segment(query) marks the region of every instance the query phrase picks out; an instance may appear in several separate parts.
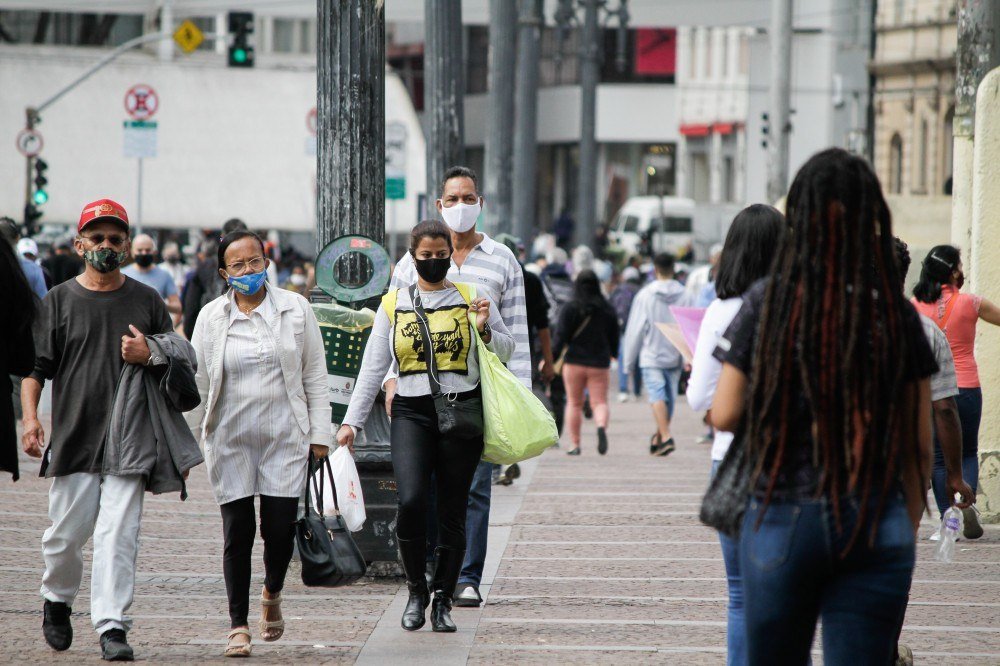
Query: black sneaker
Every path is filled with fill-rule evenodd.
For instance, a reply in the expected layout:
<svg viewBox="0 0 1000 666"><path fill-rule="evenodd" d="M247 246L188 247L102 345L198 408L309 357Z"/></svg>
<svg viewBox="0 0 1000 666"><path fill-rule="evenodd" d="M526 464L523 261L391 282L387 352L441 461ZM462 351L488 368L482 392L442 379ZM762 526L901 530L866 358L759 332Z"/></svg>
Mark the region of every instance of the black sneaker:
<svg viewBox="0 0 1000 666"><path fill-rule="evenodd" d="M70 617L72 612L70 607L64 603L45 600L43 608L43 634L48 646L57 651L65 651L72 645L73 632Z"/></svg>
<svg viewBox="0 0 1000 666"><path fill-rule="evenodd" d="M598 444L598 453L601 455L606 455L608 448L608 441L606 433L605 428L597 428Z"/></svg>
<svg viewBox="0 0 1000 666"><path fill-rule="evenodd" d="M134 655L132 647L127 643L125 630L120 629L110 629L101 634L100 638L100 642L102 650L102 659L106 661L134 661Z"/></svg>
<svg viewBox="0 0 1000 666"><path fill-rule="evenodd" d="M657 456L664 457L668 455L675 450L675 443L673 438L669 438L669 439L665 441L658 447L654 453Z"/></svg>

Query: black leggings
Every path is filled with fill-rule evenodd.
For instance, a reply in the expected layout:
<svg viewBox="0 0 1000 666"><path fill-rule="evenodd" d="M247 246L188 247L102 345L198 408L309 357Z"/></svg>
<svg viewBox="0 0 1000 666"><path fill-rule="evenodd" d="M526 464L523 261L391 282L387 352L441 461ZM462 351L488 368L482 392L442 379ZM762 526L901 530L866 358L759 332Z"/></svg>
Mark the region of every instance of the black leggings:
<svg viewBox="0 0 1000 666"><path fill-rule="evenodd" d="M469 490L484 447L483 438L461 439L442 437L438 429L436 412L433 401L429 396L415 397L396 396L392 405L391 438L392 462L396 481L398 505L397 537L408 540L426 540L428 504L433 473L438 525L438 545L464 551L466 515Z"/></svg>
<svg viewBox="0 0 1000 666"><path fill-rule="evenodd" d="M224 545L223 566L232 628L247 626L251 577L251 554L256 531L256 519L254 507L254 498L251 496L220 505L223 521ZM282 591L285 576L293 553L294 535L294 525L297 518L298 498L277 497L260 495L260 513L261 533L264 543L265 586L272 595Z"/></svg>

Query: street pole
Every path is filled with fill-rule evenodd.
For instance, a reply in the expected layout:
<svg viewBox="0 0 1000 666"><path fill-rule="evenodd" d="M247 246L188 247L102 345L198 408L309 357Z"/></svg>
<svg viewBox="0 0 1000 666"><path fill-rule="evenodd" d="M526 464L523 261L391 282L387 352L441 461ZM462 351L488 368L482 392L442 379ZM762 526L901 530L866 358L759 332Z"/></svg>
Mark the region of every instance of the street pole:
<svg viewBox="0 0 1000 666"><path fill-rule="evenodd" d="M789 136L791 131L790 116L792 24L793 0L772 0L772 8L769 40L771 52L770 118L772 135L768 143L768 165L767 196L769 202L774 203L780 200L786 193L788 182L789 160Z"/></svg>
<svg viewBox="0 0 1000 666"><path fill-rule="evenodd" d="M317 0L317 237L319 250L335 239L348 234L366 235L383 246L385 239L385 29L383 0ZM384 407L377 403L354 449L368 518L363 529L355 534L355 541L372 565L369 574L398 574L397 549L393 527L395 518L395 490L389 442L369 434L388 430ZM360 255L348 253L337 269L340 284L359 285L371 279L368 264ZM327 357L345 353L326 348ZM322 300L317 289L312 295L314 302ZM376 419L382 419L380 428L372 427Z"/></svg>
<svg viewBox="0 0 1000 666"><path fill-rule="evenodd" d="M537 111L540 43L543 9L543 0L520 0L516 91L515 130L513 181L513 233L527 243L530 238L538 233L536 221Z"/></svg>
<svg viewBox="0 0 1000 666"><path fill-rule="evenodd" d="M485 198L484 219L486 230L492 234L511 231L512 193L511 188L514 117L514 107L517 25L517 8L514 0L489 0L489 100L485 146Z"/></svg>
<svg viewBox="0 0 1000 666"><path fill-rule="evenodd" d="M461 0L425 0L425 46L424 59L425 73L424 102L428 131L426 146L426 192L430 203L438 197L444 172L450 167L464 163L464 75L462 39ZM428 209L434 209L429 203Z"/></svg>
<svg viewBox="0 0 1000 666"><path fill-rule="evenodd" d="M600 73L599 28L598 11L601 0L583 0L585 8L581 33L580 68L581 96L581 134L579 150L579 174L577 188L577 204L575 234L575 243L589 246L594 238L596 222L597 143L596 138L596 93Z"/></svg>
<svg viewBox="0 0 1000 666"><path fill-rule="evenodd" d="M975 110L978 87L987 73L1000 64L1000 3L975 0L960 0L958 10L958 43L956 55L956 77L955 110L953 121L953 154L951 242L961 248L970 251L972 243L973 162L975 127ZM973 275L972 252L965 252L963 257L967 274Z"/></svg>
<svg viewBox="0 0 1000 666"><path fill-rule="evenodd" d="M318 0L317 79L317 115L318 249L344 234L364 234L382 245L385 233L384 124L384 10L382 0ZM358 262L351 270L361 270Z"/></svg>

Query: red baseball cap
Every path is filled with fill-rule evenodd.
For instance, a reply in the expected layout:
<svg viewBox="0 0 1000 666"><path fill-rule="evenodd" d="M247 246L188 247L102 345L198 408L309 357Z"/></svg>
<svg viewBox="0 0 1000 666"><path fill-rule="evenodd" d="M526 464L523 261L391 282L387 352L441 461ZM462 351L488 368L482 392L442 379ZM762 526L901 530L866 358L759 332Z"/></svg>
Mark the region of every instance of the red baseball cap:
<svg viewBox="0 0 1000 666"><path fill-rule="evenodd" d="M109 221L117 223L126 231L130 230L127 214L123 206L116 202L110 199L101 199L96 201L89 203L84 207L78 222L78 233L83 231L86 226L96 221Z"/></svg>

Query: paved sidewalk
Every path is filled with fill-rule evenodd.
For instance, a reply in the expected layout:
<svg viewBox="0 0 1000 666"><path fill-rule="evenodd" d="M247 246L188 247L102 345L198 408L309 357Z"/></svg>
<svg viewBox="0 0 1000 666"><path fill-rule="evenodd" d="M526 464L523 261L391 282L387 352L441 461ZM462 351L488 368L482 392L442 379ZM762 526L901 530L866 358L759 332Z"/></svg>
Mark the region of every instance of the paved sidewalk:
<svg viewBox="0 0 1000 666"><path fill-rule="evenodd" d="M695 443L701 422L682 405L676 422L678 450L663 460L648 457L650 418L646 404L613 404L609 454L598 457L592 422L585 422L583 456L572 458L555 449L525 466L525 476L510 488L495 487L490 550L483 590L488 603L479 610L455 609L458 634L403 633L398 624L406 590L399 580L366 581L340 590L315 590L302 587L294 562L285 592L286 634L277 644L254 643L254 663L314 662L379 664L620 663L724 664L726 585L716 534L698 523L696 515L709 470L709 445ZM139 658L153 662L219 662L228 623L221 567L221 523L203 468L192 472L191 498L182 504L176 497L147 497L131 640ZM950 566L933 562L929 519L922 528L918 565L904 639L917 653L918 663L1000 664L1000 527L988 526L986 536L974 543L960 542L959 560ZM65 654L55 654L45 646L40 633L40 537L47 524L46 482L33 476L38 463L22 458L22 481L0 481L0 585L5 595L0 610L3 633L0 644L6 659L30 663L99 663L97 637L89 628L89 571L74 609L75 645ZM259 541L254 558L255 586L263 580ZM251 625L260 610L252 605Z"/></svg>

